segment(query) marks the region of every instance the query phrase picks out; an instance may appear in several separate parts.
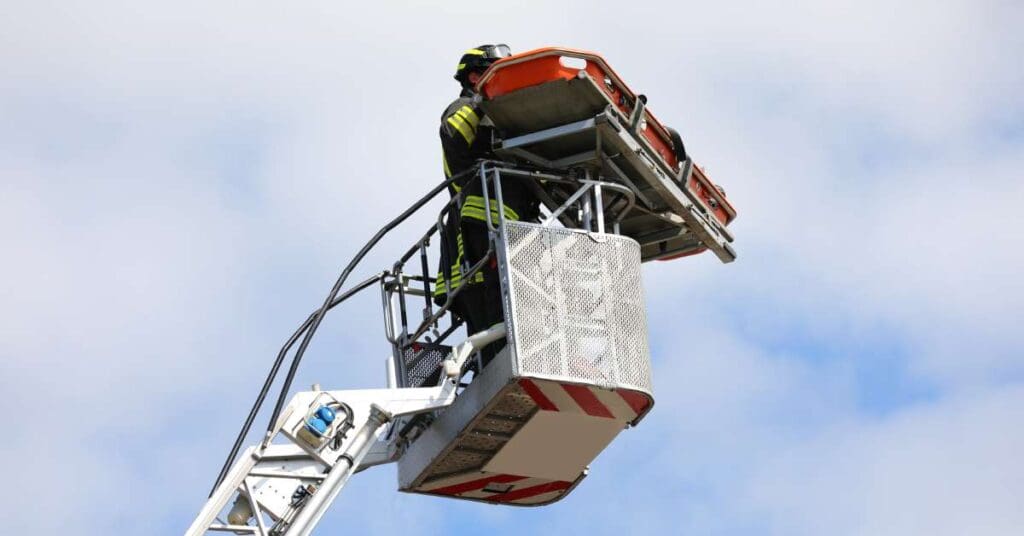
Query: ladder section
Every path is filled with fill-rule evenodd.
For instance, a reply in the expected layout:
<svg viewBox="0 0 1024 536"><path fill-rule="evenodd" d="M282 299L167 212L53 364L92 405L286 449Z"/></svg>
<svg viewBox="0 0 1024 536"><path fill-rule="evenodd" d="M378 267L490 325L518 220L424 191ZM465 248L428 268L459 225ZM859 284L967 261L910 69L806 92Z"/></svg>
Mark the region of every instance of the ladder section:
<svg viewBox="0 0 1024 536"><path fill-rule="evenodd" d="M191 536L228 532L264 536L305 536L310 534L353 474L371 466L393 462L403 455L406 439L386 425L402 418L441 410L454 403L465 362L478 349L506 335L502 324L473 335L457 346L441 364L440 385L429 387L300 392L292 398L263 442L246 450L215 489L186 533ZM392 376L388 383L396 384Z"/></svg>
<svg viewBox="0 0 1024 536"><path fill-rule="evenodd" d="M287 406L274 432L262 443L246 450L208 500L185 535L192 536L226 532L264 536L304 536L310 534L351 476L360 469L395 460L399 454L388 437L386 425L397 417L433 411L447 406L453 401L457 384L449 378L441 386L429 388L387 389L344 391L311 391L297 394Z"/></svg>

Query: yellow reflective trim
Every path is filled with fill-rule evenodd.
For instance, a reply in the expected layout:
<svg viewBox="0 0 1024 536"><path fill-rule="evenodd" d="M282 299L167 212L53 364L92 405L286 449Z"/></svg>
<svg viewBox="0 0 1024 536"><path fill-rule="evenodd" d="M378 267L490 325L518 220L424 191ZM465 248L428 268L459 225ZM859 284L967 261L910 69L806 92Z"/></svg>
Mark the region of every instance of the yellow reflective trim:
<svg viewBox="0 0 1024 536"><path fill-rule="evenodd" d="M515 211L509 208L510 207L505 207L505 218L511 220L519 220L518 216ZM464 205L463 215L465 213L465 209L471 209L478 212L482 213L486 209L478 205ZM498 214L497 207L493 205L490 209L491 213L494 218L497 218Z"/></svg>
<svg viewBox="0 0 1024 536"><path fill-rule="evenodd" d="M460 110L464 111L468 113L472 116L474 120L478 121L479 117L478 116L473 108L467 105L464 105Z"/></svg>
<svg viewBox="0 0 1024 536"><path fill-rule="evenodd" d="M470 127L462 118L457 115L452 115L446 121L459 131L466 141L468 145L472 145L475 138L475 134Z"/></svg>
<svg viewBox="0 0 1024 536"><path fill-rule="evenodd" d="M471 207L463 207L460 215L464 218L470 218L479 220L486 221L486 216L483 210Z"/></svg>
<svg viewBox="0 0 1024 536"><path fill-rule="evenodd" d="M474 216L479 213L479 219L484 219L483 215L485 208L484 200L482 196L471 195L466 198L463 206L462 215L466 215L467 209L471 209L470 211ZM510 220L519 221L519 216L516 211L506 205L504 208L505 218ZM492 216L495 220L498 216L497 200L491 199L487 207L491 210Z"/></svg>
<svg viewBox="0 0 1024 536"><path fill-rule="evenodd" d="M475 137L477 130L476 123L472 122L461 110L456 112L455 113L455 117L456 116L463 121L470 127L474 134Z"/></svg>
<svg viewBox="0 0 1024 536"><path fill-rule="evenodd" d="M456 111L453 115L453 117L456 117L458 121L460 121L468 127L469 127L473 134L474 138L475 138L477 131L476 126L469 121L467 119L460 111Z"/></svg>
<svg viewBox="0 0 1024 536"><path fill-rule="evenodd" d="M465 52L465 54L474 55L483 55L486 53L482 50L478 49L473 48L475 49L470 49Z"/></svg>
<svg viewBox="0 0 1024 536"><path fill-rule="evenodd" d="M452 289L459 285L462 281L462 277L459 275L453 274L452 280L449 284ZM482 273L478 271L470 282L471 284L477 282L482 282L484 278ZM443 277L440 273L437 280L437 284L442 288L444 287L444 281Z"/></svg>
<svg viewBox="0 0 1024 536"><path fill-rule="evenodd" d="M457 264L453 264L450 269L451 275L451 280L452 284L456 284L457 282L461 280L461 267ZM443 271L439 271L436 279L437 283L443 285L444 283L444 276Z"/></svg>
<svg viewBox="0 0 1024 536"><path fill-rule="evenodd" d="M484 278L483 273L478 271L473 277L472 281L469 283L483 282ZM457 276L453 274L452 282L449 284L452 288L456 287L462 280L462 276ZM444 282L442 276L438 281L443 288Z"/></svg>
<svg viewBox="0 0 1024 536"><path fill-rule="evenodd" d="M466 64L464 63L459 63L457 67L457 71L461 71L462 69L466 68Z"/></svg>
<svg viewBox="0 0 1024 536"><path fill-rule="evenodd" d="M454 286L458 284L462 279L460 274L452 273L452 279L450 285ZM443 285L444 281L443 274L439 274L437 280L439 284Z"/></svg>
<svg viewBox="0 0 1024 536"><path fill-rule="evenodd" d="M475 137L477 133L477 129L475 125L470 121L468 119L461 111L457 111L454 115L465 123L472 131Z"/></svg>
<svg viewBox="0 0 1024 536"><path fill-rule="evenodd" d="M438 278L435 284L434 293L433 291L434 296L439 296L443 295L447 293L445 283L442 276L439 274ZM461 281L460 279L455 279L453 276L453 281L446 285L452 289L457 287Z"/></svg>
<svg viewBox="0 0 1024 536"><path fill-rule="evenodd" d="M439 280L434 289L433 294L436 298L437 297L447 294L444 282ZM466 284L470 285L482 283L484 282L483 274L478 272L473 279ZM448 286L451 290L455 290L462 282L461 280L450 283Z"/></svg>
<svg viewBox="0 0 1024 536"><path fill-rule="evenodd" d="M464 207L462 210L460 215L464 218L474 219L482 221L486 221L486 215L482 208L470 207ZM496 223L499 219L499 214L495 211L491 211L491 221ZM511 221L518 221L518 218L515 218L506 213L506 220Z"/></svg>
<svg viewBox="0 0 1024 536"><path fill-rule="evenodd" d="M436 279L433 294L435 296L440 296L446 294L445 281L442 272L439 272ZM463 279L460 272L453 265L452 278L448 285L449 289L454 289L462 283ZM478 271L467 284L483 283L484 279L483 273Z"/></svg>
<svg viewBox="0 0 1024 536"><path fill-rule="evenodd" d="M471 107L467 106L463 106L458 112L475 130L480 122L480 118L474 111Z"/></svg>

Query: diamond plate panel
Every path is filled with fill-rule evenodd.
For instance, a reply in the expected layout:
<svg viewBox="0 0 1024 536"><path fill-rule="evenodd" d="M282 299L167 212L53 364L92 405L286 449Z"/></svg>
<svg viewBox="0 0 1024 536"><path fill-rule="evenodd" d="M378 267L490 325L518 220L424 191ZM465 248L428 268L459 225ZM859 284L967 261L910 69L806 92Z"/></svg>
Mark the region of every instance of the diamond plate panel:
<svg viewBox="0 0 1024 536"><path fill-rule="evenodd" d="M632 387L651 392L650 365L646 317L641 279L640 245L630 238L614 235L591 235L561 228L548 228L531 224L507 223L505 236L506 260L505 272L509 289L510 316L520 374L548 376L609 387Z"/></svg>

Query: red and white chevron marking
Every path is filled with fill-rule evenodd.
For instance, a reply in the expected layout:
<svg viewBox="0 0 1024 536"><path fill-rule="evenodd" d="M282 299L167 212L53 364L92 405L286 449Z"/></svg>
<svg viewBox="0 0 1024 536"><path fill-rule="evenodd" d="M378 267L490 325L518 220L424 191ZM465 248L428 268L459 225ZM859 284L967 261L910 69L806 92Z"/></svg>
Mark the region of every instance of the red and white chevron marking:
<svg viewBox="0 0 1024 536"><path fill-rule="evenodd" d="M416 491L420 492L461 498L482 500L495 503L507 503L523 505L539 504L553 501L572 487L572 482L558 481L514 475L481 472L447 479L423 486Z"/></svg>
<svg viewBox="0 0 1024 536"><path fill-rule="evenodd" d="M652 407L652 400L646 393L625 389L608 390L597 387L536 378L520 378L517 385L535 402L540 411L555 412L635 423ZM497 472L477 471L472 473L450 477L418 486L415 492L458 498L478 500L499 504L538 505L553 502L568 492L573 487L573 482ZM525 472L530 471L530 464L526 463L519 468ZM520 471L509 468L504 470Z"/></svg>
<svg viewBox="0 0 1024 536"><path fill-rule="evenodd" d="M591 386L557 382L544 380L523 378L518 381L520 387L529 395L542 411L551 411L586 414L592 416L634 422L645 414L651 405L651 400L647 394L637 391L622 389L609 390Z"/></svg>

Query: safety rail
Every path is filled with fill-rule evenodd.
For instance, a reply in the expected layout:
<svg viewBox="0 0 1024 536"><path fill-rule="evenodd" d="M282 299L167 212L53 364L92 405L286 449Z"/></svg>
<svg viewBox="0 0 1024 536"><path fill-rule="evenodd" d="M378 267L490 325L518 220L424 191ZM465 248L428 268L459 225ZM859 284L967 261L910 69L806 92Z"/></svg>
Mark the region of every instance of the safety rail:
<svg viewBox="0 0 1024 536"><path fill-rule="evenodd" d="M621 218L635 206L635 195L627 186L593 179L592 170L580 168L562 174L483 160L469 172L442 183L381 230L364 246L342 273L325 302L304 321L283 346L199 517L188 534L224 531L269 535L307 534L351 474L371 466L403 459L409 449L417 449L410 460L422 459L425 444L417 442L464 390L477 388L506 376L482 373L480 348L505 338L509 350L504 353L513 375L528 374L541 381L582 382L598 387L634 389L641 396L650 397L649 370L639 277L639 249L631 239L617 236ZM461 208L468 188L462 188L443 205L434 224L419 236L392 266L341 292L342 286L358 262L386 234L450 184L469 177L478 180L484 197L503 205L502 180L527 181L544 208L538 222L508 222L503 211L484 210L489 237L488 251L473 264L460 267L462 279L453 286L451 274L444 275L445 300L438 305L433 298L438 281L432 269L440 263L430 261L433 239L445 240L446 219ZM380 285L386 339L392 347L387 390L298 393L287 408L283 405L306 345L327 312L373 285ZM600 303L573 298L565 321L544 326L516 310L515 301L523 298L523 285L536 285L528 279L532 263L523 255L549 259L565 254L573 243L593 244L585 259L556 261L559 292L579 292L585 288L602 289ZM446 345L464 323L451 309L457 295L492 261L496 263L502 290L505 323L467 337L458 345ZM239 448L290 350L298 344L263 440L238 458ZM321 397L333 400L337 410L351 406L342 428L317 431L310 413L322 411ZM632 324L585 318L601 312L593 307L628 309ZM596 362L570 348L591 344L601 337L605 348ZM536 343L550 337L553 324L562 332L561 352L550 352ZM620 345L622 326L634 332L635 344ZM523 308L551 308L536 300L523 302ZM221 520L232 496L236 499L226 522ZM637 421L646 409L619 418ZM346 430L354 426L360 431L347 438ZM635 303L620 297L639 296ZM317 437L334 437L326 443ZM609 275L594 278L602 270Z"/></svg>
<svg viewBox="0 0 1024 536"><path fill-rule="evenodd" d="M496 222L486 210L486 224L491 236L487 252L474 265L461 267L463 278L452 287L450 273L445 276L446 298L439 306L433 302L433 289L437 285L430 254L434 234L444 241L445 218L461 207L467 188L449 199L438 213L437 221L421 235L392 266L343 291L342 287L354 268L383 237L455 181L479 179L484 197L503 204L502 180L526 181L544 208L539 226L557 226L592 234L597 240L608 231L618 234L620 221L635 205L635 193L623 185L593 179L591 169L577 168L563 173L494 161L483 160L473 168L441 183L375 234L345 268L322 306L310 314L282 346L261 389L211 490L211 495L222 486L252 425L288 355L297 345L259 450L271 448L271 441L279 429L285 402L306 347L326 313L355 295L375 285L380 285L386 338L393 348L388 370L395 371L388 383L393 387L426 388L441 384L446 375L441 366L454 348L444 345L464 323L451 310L454 300L476 274L495 259L504 267L507 263L507 253L496 245L509 225L502 210ZM429 412L398 419L390 429L399 431L393 440L406 445L430 422ZM462 369L481 370L478 353L461 360ZM213 524L209 530L235 530L230 524ZM422 300L418 316L412 299ZM503 307L506 319L510 318L507 302ZM461 371L453 371L454 377L463 378ZM507 289L508 279L503 276L502 285ZM511 332L502 329L502 338Z"/></svg>
<svg viewBox="0 0 1024 536"><path fill-rule="evenodd" d="M492 235L486 254L474 264L462 267L463 276L458 284L450 286L451 278L447 273L444 278L446 300L438 306L433 301L433 291L438 282L435 276L437 263L432 262L429 254L432 238L445 239L445 217L460 208L469 188L463 188L439 210L437 222L416 240L380 279L385 335L392 348L392 358L400 387L420 387L425 380L440 378L437 374L424 374L425 363L433 363L438 368L445 355L443 343L463 324L462 320L449 313L456 297L496 254L494 237L500 236L507 224L504 211L497 211L498 220L493 220L491 211L485 211L487 227ZM592 179L592 170L586 168L574 169L567 173L557 173L499 162L483 160L474 167L472 173L479 182L483 196L503 206L502 179L526 181L544 208L539 225L547 227L557 226L594 233L596 237L605 234L618 234L620 222L636 205L636 197L631 189L621 184ZM417 308L412 300L424 299L418 317L414 317ZM479 360L471 360L469 366L479 370Z"/></svg>

